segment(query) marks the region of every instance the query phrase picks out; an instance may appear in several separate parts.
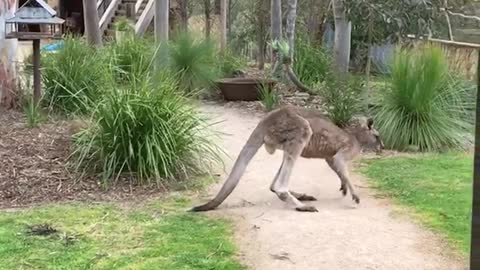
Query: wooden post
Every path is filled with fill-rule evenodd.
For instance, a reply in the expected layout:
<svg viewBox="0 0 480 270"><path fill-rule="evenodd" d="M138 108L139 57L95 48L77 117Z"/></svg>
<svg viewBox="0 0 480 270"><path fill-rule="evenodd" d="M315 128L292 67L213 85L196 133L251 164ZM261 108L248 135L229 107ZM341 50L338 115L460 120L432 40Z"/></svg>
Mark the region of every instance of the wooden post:
<svg viewBox="0 0 480 270"><path fill-rule="evenodd" d="M34 87L33 92L34 98L34 102L36 105L40 101L41 95L41 88L40 67L40 39L34 39L33 42L33 81Z"/></svg>
<svg viewBox="0 0 480 270"><path fill-rule="evenodd" d="M169 32L169 1L167 0L155 0L155 33L155 37L157 44L168 40Z"/></svg>
<svg viewBox="0 0 480 270"><path fill-rule="evenodd" d="M130 19L131 21L135 22L136 20L135 6L135 2L126 2L126 17Z"/></svg>
<svg viewBox="0 0 480 270"><path fill-rule="evenodd" d="M480 85L480 52L479 50L477 69L477 92L476 115L475 143L474 160L473 187L472 212L471 229L470 263L470 270L480 269L480 105L480 97L479 93Z"/></svg>

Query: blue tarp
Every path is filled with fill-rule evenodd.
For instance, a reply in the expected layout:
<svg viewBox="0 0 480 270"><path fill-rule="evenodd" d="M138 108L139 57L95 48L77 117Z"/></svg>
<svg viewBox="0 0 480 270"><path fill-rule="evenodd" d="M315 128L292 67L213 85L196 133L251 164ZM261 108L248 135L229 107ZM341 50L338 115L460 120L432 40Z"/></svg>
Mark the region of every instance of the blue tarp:
<svg viewBox="0 0 480 270"><path fill-rule="evenodd" d="M63 40L58 42L45 45L42 49L43 51L52 52L56 51L63 48L64 44Z"/></svg>

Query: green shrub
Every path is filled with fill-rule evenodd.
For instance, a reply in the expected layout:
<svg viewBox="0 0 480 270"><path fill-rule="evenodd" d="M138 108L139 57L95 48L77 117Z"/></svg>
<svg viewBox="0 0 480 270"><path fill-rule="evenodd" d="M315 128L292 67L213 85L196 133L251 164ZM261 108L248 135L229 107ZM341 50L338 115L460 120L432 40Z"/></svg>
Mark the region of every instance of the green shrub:
<svg viewBox="0 0 480 270"><path fill-rule="evenodd" d="M172 71L176 73L178 78L180 88L187 93L191 93L205 87L210 86L214 79L218 76L216 67L215 66L215 47L211 41L204 39L199 40L194 38L190 33L187 32L183 33L178 33L170 44L167 63Z"/></svg>
<svg viewBox="0 0 480 270"><path fill-rule="evenodd" d="M44 103L54 111L65 114L83 114L89 112L92 105L96 103L100 100L106 80L110 77L104 59L101 54L87 44L84 40L70 37L66 37L64 45L64 48L55 53L44 54L42 61L42 80L44 84L45 93L43 99Z"/></svg>
<svg viewBox="0 0 480 270"><path fill-rule="evenodd" d="M125 31L130 32L134 31L135 27L134 23L129 19L127 17L123 17L123 16L117 19L114 24L115 30L120 31Z"/></svg>
<svg viewBox="0 0 480 270"><path fill-rule="evenodd" d="M244 69L247 65L246 61L244 58L236 56L231 49L227 49L224 54L217 54L217 64L220 71L220 76L225 77L232 77L235 71Z"/></svg>
<svg viewBox="0 0 480 270"><path fill-rule="evenodd" d="M362 111L365 106L362 97L363 92L365 91L362 79L355 76L350 76L343 82L333 79L333 75L328 75L323 83L317 83L314 88L318 90L318 93L321 97L326 110L331 120L337 125L342 127L348 124L355 114L362 112Z"/></svg>
<svg viewBox="0 0 480 270"><path fill-rule="evenodd" d="M301 38L298 38L295 43L295 52L294 56L293 69L300 81L306 85L311 86L318 82L324 81L328 76L329 68L331 67L331 63L330 56L324 50L324 49L308 41Z"/></svg>
<svg viewBox="0 0 480 270"><path fill-rule="evenodd" d="M75 141L76 148L74 155L76 159L77 169L86 168L92 168L103 173L104 184L109 184L112 177L118 178L123 173L136 175L137 179L140 183L149 182L153 179L158 183L171 179L183 179L197 173L206 172L211 164L220 160L218 149L212 142L206 120L202 118L186 98L179 94L177 90L177 83L172 75L163 72L153 79L135 79L122 86L112 85L104 99L97 107L92 118L92 125L87 129L77 134Z"/></svg>
<svg viewBox="0 0 480 270"><path fill-rule="evenodd" d="M472 131L472 114L474 106L474 99L468 99L472 96L469 89L463 86L462 82L450 75L447 62L440 48L433 47L426 47L415 50L400 50L396 52L391 67L391 75L390 86L382 92L373 111L375 116L376 124L385 142L386 146L394 149L403 150L413 146L422 151L436 151L441 149L462 147L465 142L465 135Z"/></svg>
<svg viewBox="0 0 480 270"><path fill-rule="evenodd" d="M269 111L270 111L276 108L279 102L279 98L278 94L275 90L275 89L270 88L267 84L261 84L260 87L260 100L265 108Z"/></svg>
<svg viewBox="0 0 480 270"><path fill-rule="evenodd" d="M31 97L25 99L24 108L24 112L26 116L27 123L27 127L31 128L35 128L39 126L38 125L43 119L43 117L39 103L35 103L33 99L33 96L29 96Z"/></svg>
<svg viewBox="0 0 480 270"><path fill-rule="evenodd" d="M155 53L155 45L151 40L144 38L131 38L127 39L123 39L120 41L114 42L105 47L105 54L108 56L110 67L116 79L120 82L134 78L142 78L147 76L153 61Z"/></svg>

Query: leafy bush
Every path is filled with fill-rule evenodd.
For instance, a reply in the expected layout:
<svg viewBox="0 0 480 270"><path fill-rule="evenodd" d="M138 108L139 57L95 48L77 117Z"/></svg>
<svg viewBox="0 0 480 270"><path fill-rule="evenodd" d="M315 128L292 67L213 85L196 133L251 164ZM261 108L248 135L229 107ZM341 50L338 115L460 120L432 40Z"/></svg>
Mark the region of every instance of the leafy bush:
<svg viewBox="0 0 480 270"><path fill-rule="evenodd" d="M272 89L267 85L269 84L261 84L260 87L260 99L265 108L269 111L272 110L277 107L277 106L279 102L279 98L278 93L274 90L276 89Z"/></svg>
<svg viewBox="0 0 480 270"><path fill-rule="evenodd" d="M30 97L26 99L25 98L24 110L26 117L27 122L27 126L30 128L34 128L38 127L38 124L43 120L43 116L41 111L40 104L34 102L33 97L33 96Z"/></svg>
<svg viewBox="0 0 480 270"><path fill-rule="evenodd" d="M247 66L246 60L242 58L235 55L231 49L225 51L225 53L221 54L217 54L217 64L220 71L221 72L219 72L222 77L231 77L234 73L235 71L240 70L241 70Z"/></svg>
<svg viewBox="0 0 480 270"><path fill-rule="evenodd" d="M121 87L112 85L104 99L98 106L93 114L91 126L75 135L76 148L74 155L76 159L77 169L84 168L93 168L97 171L102 171L105 184L109 184L112 176L118 177L124 173L136 174L138 182L150 182L153 178L158 183L171 179L183 179L193 174L205 172L211 164L220 160L218 149L211 141L206 120L199 116L197 111L190 105L188 100L177 92L177 83L173 77L166 72L162 72L157 78L133 80Z"/></svg>
<svg viewBox="0 0 480 270"><path fill-rule="evenodd" d="M167 63L170 69L177 74L180 88L187 93L191 93L203 87L210 86L212 82L218 75L215 66L215 48L212 42L205 39L197 40L188 32L178 33L170 44Z"/></svg>
<svg viewBox="0 0 480 270"><path fill-rule="evenodd" d="M472 131L472 115L474 104L474 99L468 99L471 95L470 90L462 85L461 81L450 75L445 57L440 49L435 47L425 47L417 50L400 50L396 52L391 67L391 79L390 86L381 93L377 106L373 110L377 125L387 147L403 150L415 145L420 151L434 151L446 148L454 148L461 147L465 141L465 135Z"/></svg>
<svg viewBox="0 0 480 270"><path fill-rule="evenodd" d="M114 24L115 30L120 31L134 31L135 27L134 23L131 21L126 17L119 17L115 22Z"/></svg>
<svg viewBox="0 0 480 270"><path fill-rule="evenodd" d="M92 105L96 103L101 97L106 80L110 77L103 57L93 48L88 45L84 40L70 37L66 37L63 48L57 52L44 55L42 61L43 68L42 73L42 78L45 88L44 102L53 110L65 114L83 114L89 112Z"/></svg>
<svg viewBox="0 0 480 270"><path fill-rule="evenodd" d="M293 70L297 75L300 81L308 86L312 86L316 83L321 82L327 79L331 61L329 54L326 53L323 48L319 47L304 39L298 38L295 43L295 51L293 65Z"/></svg>
<svg viewBox="0 0 480 270"><path fill-rule="evenodd" d="M114 42L105 47L106 52L105 53L108 57L111 68L116 79L121 82L134 78L142 78L146 76L150 69L155 53L155 46L152 40L144 38L133 38L129 39L123 39L120 41Z"/></svg>
<svg viewBox="0 0 480 270"><path fill-rule="evenodd" d="M362 99L362 93L365 91L363 81L358 77L350 76L343 82L333 79L332 75L327 75L326 80L321 83L317 83L315 87L322 98L326 110L329 115L329 118L337 125L342 127L348 124L355 114L360 113L365 105Z"/></svg>

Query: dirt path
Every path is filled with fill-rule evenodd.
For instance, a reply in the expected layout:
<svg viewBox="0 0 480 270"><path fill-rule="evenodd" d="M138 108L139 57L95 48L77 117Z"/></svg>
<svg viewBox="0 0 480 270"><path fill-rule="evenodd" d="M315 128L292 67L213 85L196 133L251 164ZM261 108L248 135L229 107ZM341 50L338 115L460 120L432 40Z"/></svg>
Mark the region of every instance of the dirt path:
<svg viewBox="0 0 480 270"><path fill-rule="evenodd" d="M212 215L222 215L236 220L237 231L236 236L243 260L250 269L272 270L309 269L347 270L351 269L414 270L430 269L435 270L448 270L465 269L465 263L453 258L445 245L435 236L404 218L395 217L386 203L373 198L357 177L353 181L361 198L361 204L356 207L349 197L342 197L339 191L339 180L322 160L299 159L293 172L291 180L291 189L315 196L319 200L313 203L320 212L314 213L301 213L290 209L273 194L269 190L269 186L280 165L282 152L278 151L272 157L262 148L254 158L236 189L216 211L207 212ZM203 105L204 111L220 120L226 120L217 127L226 134L222 143L232 160L227 161L227 173L249 135L259 120L257 116L234 109L213 105ZM224 172L221 179L202 200L210 199L219 189L225 178Z"/></svg>

